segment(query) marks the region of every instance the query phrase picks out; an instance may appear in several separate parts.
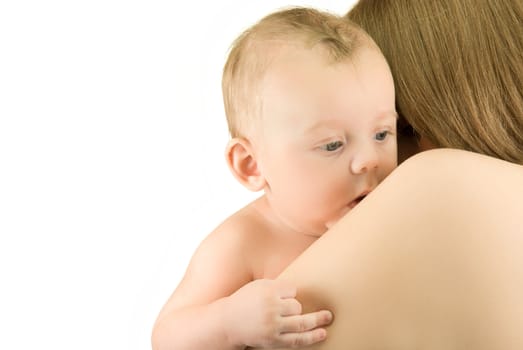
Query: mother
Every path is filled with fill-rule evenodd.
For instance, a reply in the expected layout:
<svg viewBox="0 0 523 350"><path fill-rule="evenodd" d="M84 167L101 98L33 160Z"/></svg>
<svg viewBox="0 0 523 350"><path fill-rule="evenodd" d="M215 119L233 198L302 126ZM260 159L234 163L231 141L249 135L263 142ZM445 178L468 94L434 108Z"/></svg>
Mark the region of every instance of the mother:
<svg viewBox="0 0 523 350"><path fill-rule="evenodd" d="M346 16L360 25L375 39L389 61L396 83L398 111L415 132L416 143L409 143L419 150L446 148L421 153L407 160L372 193L283 272L280 278L293 281L298 287L305 311L322 308L334 310L335 318L326 341L316 347L328 349L523 349L523 163L523 2L516 0L361 0Z"/></svg>

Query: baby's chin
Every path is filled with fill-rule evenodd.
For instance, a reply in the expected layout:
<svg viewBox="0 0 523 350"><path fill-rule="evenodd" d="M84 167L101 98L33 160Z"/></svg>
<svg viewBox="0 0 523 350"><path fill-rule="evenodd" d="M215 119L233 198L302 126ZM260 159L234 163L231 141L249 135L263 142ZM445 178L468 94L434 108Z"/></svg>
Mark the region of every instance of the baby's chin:
<svg viewBox="0 0 523 350"><path fill-rule="evenodd" d="M350 210L350 208L347 208L340 216L334 219L327 221L325 224L326 229L329 230L338 222L340 221L340 219L344 217Z"/></svg>
<svg viewBox="0 0 523 350"><path fill-rule="evenodd" d="M342 212L336 219L328 220L325 224L326 229L329 230L346 215L363 200L366 196L366 194L364 195L359 197L354 200L348 204L346 208L342 209Z"/></svg>
<svg viewBox="0 0 523 350"><path fill-rule="evenodd" d="M335 219L337 220L334 220L326 222L325 227L326 225L327 230L330 230L339 220L340 219Z"/></svg>

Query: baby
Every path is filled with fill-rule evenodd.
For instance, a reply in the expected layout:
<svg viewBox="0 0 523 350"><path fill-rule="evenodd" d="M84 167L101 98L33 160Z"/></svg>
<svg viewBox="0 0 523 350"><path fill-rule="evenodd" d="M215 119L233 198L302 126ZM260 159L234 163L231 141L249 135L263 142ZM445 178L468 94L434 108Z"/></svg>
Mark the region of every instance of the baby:
<svg viewBox="0 0 523 350"><path fill-rule="evenodd" d="M261 196L228 218L203 241L193 256L183 279L160 312L153 331L153 348L160 349L242 349L249 346L266 348L307 346L326 339L326 328L333 316L327 309L303 314L300 303L295 299L297 291L293 284L275 279L292 261L362 200L396 167L396 119L394 85L389 67L376 45L360 28L336 15L305 8L292 8L276 12L265 17L238 37L234 43L224 68L222 87L225 107L231 138L226 149L226 160L232 173L238 181L251 191L264 191Z"/></svg>

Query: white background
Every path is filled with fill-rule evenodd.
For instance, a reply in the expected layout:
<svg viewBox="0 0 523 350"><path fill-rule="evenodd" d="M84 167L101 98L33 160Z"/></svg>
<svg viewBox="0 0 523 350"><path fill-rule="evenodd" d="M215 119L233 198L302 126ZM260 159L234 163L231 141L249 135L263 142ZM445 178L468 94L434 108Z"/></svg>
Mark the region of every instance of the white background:
<svg viewBox="0 0 523 350"><path fill-rule="evenodd" d="M221 71L230 42L246 27L275 9L290 5L309 5L343 15L356 0L316 1L215 1L182 3L173 1L13 1L0 3L0 349L149 349L151 328L160 309L179 281L196 246L218 223L256 196L237 184L224 163L223 151L228 138L220 89Z"/></svg>

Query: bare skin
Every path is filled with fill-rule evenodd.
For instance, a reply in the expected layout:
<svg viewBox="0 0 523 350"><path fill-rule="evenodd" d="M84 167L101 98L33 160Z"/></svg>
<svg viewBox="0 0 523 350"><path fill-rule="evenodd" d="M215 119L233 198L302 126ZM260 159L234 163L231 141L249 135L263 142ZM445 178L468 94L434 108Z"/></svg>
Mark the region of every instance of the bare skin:
<svg viewBox="0 0 523 350"><path fill-rule="evenodd" d="M324 339L326 332L320 327L330 323L332 315L329 311L321 310L303 314L300 303L295 299L297 289L289 282L274 280L282 270L316 239L315 237L284 232L276 222L267 219L262 213L266 211L265 197L261 197L232 216L210 234L195 253L183 280L162 309L155 326L155 332L161 333L163 343L169 344L169 348L199 349L203 348L222 349L243 349L248 342L258 347L279 346L295 342L310 344ZM154 348L164 348L159 344L154 344ZM206 337L202 337L204 328Z"/></svg>
<svg viewBox="0 0 523 350"><path fill-rule="evenodd" d="M389 349L393 350L468 349L523 349L523 300L523 226L520 221L523 210L523 167L496 159L456 150L434 150L419 154L405 162L356 208L313 244L282 273L280 278L298 286L298 298L304 306L304 311L325 308L332 310L335 316L326 341L310 348L317 349Z"/></svg>
<svg viewBox="0 0 523 350"><path fill-rule="evenodd" d="M326 309L317 309L304 312L296 296L298 288L288 281L274 280L292 261L331 226L353 208L396 167L396 118L393 80L385 59L371 42L361 48L350 59L333 64L319 51L291 46L279 52L279 58L264 75L264 116L258 120L249 137L234 137L226 149L226 159L233 174L247 189L265 192L260 198L228 218L203 241L193 256L183 279L161 311L153 330L152 341L154 349L242 349L246 347L279 348L286 346L301 347L323 341L326 336L325 326L331 323L332 313Z"/></svg>

